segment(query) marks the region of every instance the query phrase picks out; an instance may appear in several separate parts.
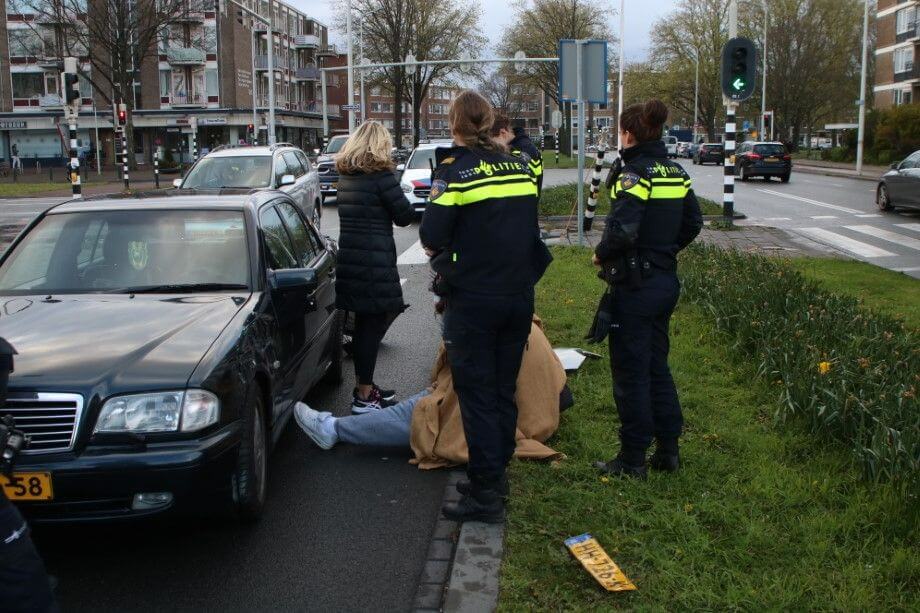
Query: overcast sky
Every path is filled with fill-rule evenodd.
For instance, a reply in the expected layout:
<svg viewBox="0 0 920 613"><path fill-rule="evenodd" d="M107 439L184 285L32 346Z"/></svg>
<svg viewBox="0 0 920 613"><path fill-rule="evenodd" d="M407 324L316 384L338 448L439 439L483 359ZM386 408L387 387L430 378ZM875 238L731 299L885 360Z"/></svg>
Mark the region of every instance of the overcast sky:
<svg viewBox="0 0 920 613"><path fill-rule="evenodd" d="M631 61L644 59L648 50L648 33L655 20L671 11L676 4L676 0L626 0L625 19L625 48L627 61ZM491 41L498 41L501 37L502 31L511 23L512 9L506 0L477 0L483 9L482 22L485 34ZM332 27L332 3L328 0L285 0L312 17ZM618 31L619 21L612 11L609 20L613 32ZM330 36L332 42L341 42L343 38L341 34L333 31ZM618 7L620 3L616 0L608 0L608 5Z"/></svg>

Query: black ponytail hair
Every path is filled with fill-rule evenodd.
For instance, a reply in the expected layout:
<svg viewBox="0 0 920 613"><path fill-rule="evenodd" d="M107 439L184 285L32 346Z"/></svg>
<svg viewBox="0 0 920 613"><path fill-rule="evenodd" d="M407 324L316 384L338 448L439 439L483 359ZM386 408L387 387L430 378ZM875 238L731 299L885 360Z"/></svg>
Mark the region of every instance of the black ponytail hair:
<svg viewBox="0 0 920 613"><path fill-rule="evenodd" d="M631 105L624 110L620 117L620 129L630 132L638 142L646 142L660 139L663 127L669 116L669 111L667 107L661 100L651 99L644 103L639 103Z"/></svg>

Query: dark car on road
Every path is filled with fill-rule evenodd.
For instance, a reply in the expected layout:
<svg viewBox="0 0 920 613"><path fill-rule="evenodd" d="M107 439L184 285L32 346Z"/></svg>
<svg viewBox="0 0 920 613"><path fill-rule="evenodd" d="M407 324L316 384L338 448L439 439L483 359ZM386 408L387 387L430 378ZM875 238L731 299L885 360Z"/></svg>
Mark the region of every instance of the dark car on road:
<svg viewBox="0 0 920 613"><path fill-rule="evenodd" d="M882 176L877 187L876 200L878 208L882 211L889 211L899 207L920 209L920 149L898 163L893 163L890 170Z"/></svg>
<svg viewBox="0 0 920 613"><path fill-rule="evenodd" d="M144 198L76 200L53 207L33 221L0 259L0 332L18 351L7 402L0 413L12 415L32 439L5 490L33 521L80 521L136 518L175 512L229 513L243 520L259 517L266 495L269 455L298 401L323 378L338 378L341 368L341 315L335 308L336 245L319 234L287 194L268 190L242 195L162 195Z"/></svg>
<svg viewBox="0 0 920 613"><path fill-rule="evenodd" d="M784 184L790 180L792 165L791 157L782 143L764 142L745 142L739 148L736 154L735 171L741 181L746 181L753 177L758 176L767 181L772 177L778 177Z"/></svg>
<svg viewBox="0 0 920 613"><path fill-rule="evenodd" d="M337 193L337 187L339 176L335 161L335 155L341 150L348 138L347 134L333 136L317 158L316 165L320 183L320 189L324 198L334 198Z"/></svg>
<svg viewBox="0 0 920 613"><path fill-rule="evenodd" d="M723 164L723 145L716 143L704 143L699 145L693 156L693 163L701 165L708 163Z"/></svg>

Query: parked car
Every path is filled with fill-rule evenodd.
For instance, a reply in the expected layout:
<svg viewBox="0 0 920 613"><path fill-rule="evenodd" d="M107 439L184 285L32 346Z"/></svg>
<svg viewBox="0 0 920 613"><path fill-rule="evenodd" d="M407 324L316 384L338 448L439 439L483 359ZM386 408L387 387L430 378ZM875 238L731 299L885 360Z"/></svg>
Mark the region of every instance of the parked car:
<svg viewBox="0 0 920 613"><path fill-rule="evenodd" d="M280 143L272 146L219 146L195 163L184 178L174 180L174 186L180 189L204 190L245 188L250 189L277 189L291 196L304 215L319 228L322 215L322 198L318 173L302 150L288 143Z"/></svg>
<svg viewBox="0 0 920 613"><path fill-rule="evenodd" d="M337 185L339 178L338 172L335 165L335 156L342 148L350 136L346 134L333 136L329 141L326 146L317 158L317 167L320 180L320 187L322 195L326 197L334 198L337 193Z"/></svg>
<svg viewBox="0 0 920 613"><path fill-rule="evenodd" d="M406 196L416 213L423 213L426 207L431 188L431 173L435 163L435 149L452 146L452 141L446 140L437 140L428 142L422 142L412 151L406 164L397 166L397 170L401 172L401 187Z"/></svg>
<svg viewBox="0 0 920 613"><path fill-rule="evenodd" d="M920 149L898 163L893 163L890 170L881 177L878 184L876 196L876 202L880 211L889 211L895 208L915 208L920 209Z"/></svg>
<svg viewBox="0 0 920 613"><path fill-rule="evenodd" d="M698 148L693 157L693 163L701 165L708 163L722 164L724 160L724 149L722 144L718 143L702 143Z"/></svg>
<svg viewBox="0 0 920 613"><path fill-rule="evenodd" d="M4 413L10 413L32 441L17 464L17 475L32 485L19 494L7 489L26 516L36 521L81 521L137 518L181 512L230 511L246 521L259 517L266 497L270 451L279 439L296 403L322 378L338 378L341 371L341 315L335 308L336 245L320 236L289 195L273 189L227 195L190 196L177 191L144 198L75 200L53 207L31 223L0 259L0 332L18 351Z"/></svg>
<svg viewBox="0 0 920 613"><path fill-rule="evenodd" d="M768 182L772 176L779 177L783 183L789 182L792 168L791 157L782 143L774 142L753 142L749 141L742 144L737 150L735 165L735 172L741 181L746 181L755 176L763 177Z"/></svg>
<svg viewBox="0 0 920 613"><path fill-rule="evenodd" d="M688 154L691 144L690 142L678 142L677 149L677 156L682 158L687 157L687 158L691 157Z"/></svg>
<svg viewBox="0 0 920 613"><path fill-rule="evenodd" d="M667 155L672 158L677 157L678 153L677 154L678 141L677 137L673 136L665 136L663 138L667 151Z"/></svg>

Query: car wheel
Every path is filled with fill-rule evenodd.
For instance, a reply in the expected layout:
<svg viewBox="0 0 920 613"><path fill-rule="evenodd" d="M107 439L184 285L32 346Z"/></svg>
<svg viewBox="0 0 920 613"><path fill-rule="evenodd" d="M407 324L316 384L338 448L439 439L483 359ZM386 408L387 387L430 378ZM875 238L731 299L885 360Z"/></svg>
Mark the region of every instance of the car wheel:
<svg viewBox="0 0 920 613"><path fill-rule="evenodd" d="M790 180L790 174L785 174L781 176L781 182L784 183L788 183Z"/></svg>
<svg viewBox="0 0 920 613"><path fill-rule="evenodd" d="M252 382L245 406L243 418L243 435L238 455L237 466L233 476L234 508L237 518L245 522L255 522L261 515L266 497L268 473L268 451L265 424L265 409L259 384Z"/></svg>
<svg viewBox="0 0 920 613"><path fill-rule="evenodd" d="M884 212L893 210L893 209L887 187L883 184L878 186L876 202L879 210Z"/></svg>
<svg viewBox="0 0 920 613"><path fill-rule="evenodd" d="M747 182L750 178L744 166L739 167L739 177L742 182Z"/></svg>
<svg viewBox="0 0 920 613"><path fill-rule="evenodd" d="M332 348L330 358L330 365L324 376L324 380L330 383L335 384L341 383L343 379L343 363L344 355L343 342L345 313L342 311L336 311L336 321L333 325L332 336Z"/></svg>

